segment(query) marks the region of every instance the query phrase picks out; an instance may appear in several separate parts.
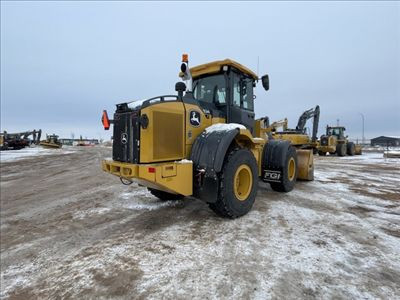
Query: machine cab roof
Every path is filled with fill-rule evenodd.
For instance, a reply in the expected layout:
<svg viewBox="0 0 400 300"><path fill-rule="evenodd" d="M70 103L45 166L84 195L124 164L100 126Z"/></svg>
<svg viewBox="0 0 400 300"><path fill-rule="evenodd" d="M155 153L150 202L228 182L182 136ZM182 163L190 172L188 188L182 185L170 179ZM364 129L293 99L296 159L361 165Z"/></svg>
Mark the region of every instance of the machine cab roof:
<svg viewBox="0 0 400 300"><path fill-rule="evenodd" d="M203 64L190 68L191 73L193 78L197 78L202 76L205 75L219 73L223 67L224 66L232 67L247 75L253 79L258 81L258 76L252 71L250 69L235 61L230 59L224 59ZM182 77L183 73L178 74Z"/></svg>

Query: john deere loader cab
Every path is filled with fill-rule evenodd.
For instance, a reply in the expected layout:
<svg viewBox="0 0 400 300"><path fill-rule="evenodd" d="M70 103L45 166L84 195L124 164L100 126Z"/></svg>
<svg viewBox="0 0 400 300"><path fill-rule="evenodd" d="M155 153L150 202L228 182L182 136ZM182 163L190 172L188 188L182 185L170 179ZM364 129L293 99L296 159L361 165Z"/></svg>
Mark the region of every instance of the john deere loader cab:
<svg viewBox="0 0 400 300"><path fill-rule="evenodd" d="M361 154L361 148L360 146L348 141L347 136L345 136L345 127L341 126L326 126L326 134L321 136L320 143L318 147L318 151L319 155L324 156L328 153L332 154L336 154L338 156L345 156L346 154L352 156L356 154Z"/></svg>
<svg viewBox="0 0 400 300"><path fill-rule="evenodd" d="M328 126L326 130L326 135L328 136L332 136L332 135L337 137L339 141L340 140L344 140L345 139L344 135L345 127L339 126L334 127L330 127Z"/></svg>
<svg viewBox="0 0 400 300"><path fill-rule="evenodd" d="M253 133L255 120L254 105L254 98L253 89L258 79L257 75L247 68L234 61L228 59L218 61L194 67L190 70L193 81L193 97L203 109L212 111L213 115L226 119L226 123L235 123L244 125L249 131ZM183 78L187 67L183 65L180 75ZM269 80L267 76L264 80Z"/></svg>
<svg viewBox="0 0 400 300"><path fill-rule="evenodd" d="M270 184L273 190L286 193L293 189L297 178L312 181L310 174L313 170L312 160L298 159L297 152L306 150L296 150L289 141L275 140L267 140L266 135L261 135L261 120L254 120L254 101L253 88L258 80L257 75L243 65L228 59L213 62L189 68L188 57L183 55L180 76L184 81L174 85L178 95L168 95L156 97L141 101L134 101L118 104L112 121L104 110L102 119L105 130L114 124L113 141L113 160L104 160L101 167L104 171L119 177L124 183L135 181L140 185L147 187L152 194L162 200L180 199L186 196L192 196L208 203L211 209L221 216L232 218L244 215L252 208L257 192L259 179ZM269 80L267 74L261 79L265 90L269 89Z"/></svg>

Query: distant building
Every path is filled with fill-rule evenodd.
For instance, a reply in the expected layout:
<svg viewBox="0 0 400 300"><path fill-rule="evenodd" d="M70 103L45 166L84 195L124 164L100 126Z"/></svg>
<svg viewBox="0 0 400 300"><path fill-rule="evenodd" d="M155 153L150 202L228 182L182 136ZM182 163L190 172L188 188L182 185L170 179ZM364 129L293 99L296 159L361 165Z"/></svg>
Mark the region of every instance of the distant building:
<svg viewBox="0 0 400 300"><path fill-rule="evenodd" d="M371 146L400 146L400 137L398 136L381 136L379 137L378 137L371 139Z"/></svg>
<svg viewBox="0 0 400 300"><path fill-rule="evenodd" d="M99 143L98 139L74 139L66 138L62 138L58 140L64 145L79 145L77 144L84 145L95 145L99 144Z"/></svg>

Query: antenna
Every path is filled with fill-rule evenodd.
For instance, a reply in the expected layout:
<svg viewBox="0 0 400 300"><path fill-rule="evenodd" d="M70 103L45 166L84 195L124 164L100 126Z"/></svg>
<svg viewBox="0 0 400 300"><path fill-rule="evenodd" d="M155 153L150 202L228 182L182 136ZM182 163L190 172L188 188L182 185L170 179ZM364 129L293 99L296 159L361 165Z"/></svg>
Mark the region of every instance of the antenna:
<svg viewBox="0 0 400 300"><path fill-rule="evenodd" d="M257 77L259 77L259 56L257 56Z"/></svg>
<svg viewBox="0 0 400 300"><path fill-rule="evenodd" d="M337 119L337 126L339 126L339 119Z"/></svg>

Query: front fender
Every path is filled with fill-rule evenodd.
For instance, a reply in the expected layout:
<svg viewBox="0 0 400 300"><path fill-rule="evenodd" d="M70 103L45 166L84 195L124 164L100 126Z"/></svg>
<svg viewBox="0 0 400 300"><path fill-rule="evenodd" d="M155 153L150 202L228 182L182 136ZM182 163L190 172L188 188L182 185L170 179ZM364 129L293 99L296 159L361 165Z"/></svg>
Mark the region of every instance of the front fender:
<svg viewBox="0 0 400 300"><path fill-rule="evenodd" d="M191 155L191 160L193 161L194 181L194 196L209 203L213 203L217 200L219 185L219 180L217 173L221 171L223 166L225 156L235 137L239 134L240 130L237 128L233 129L209 132L205 131L197 137L193 145Z"/></svg>

